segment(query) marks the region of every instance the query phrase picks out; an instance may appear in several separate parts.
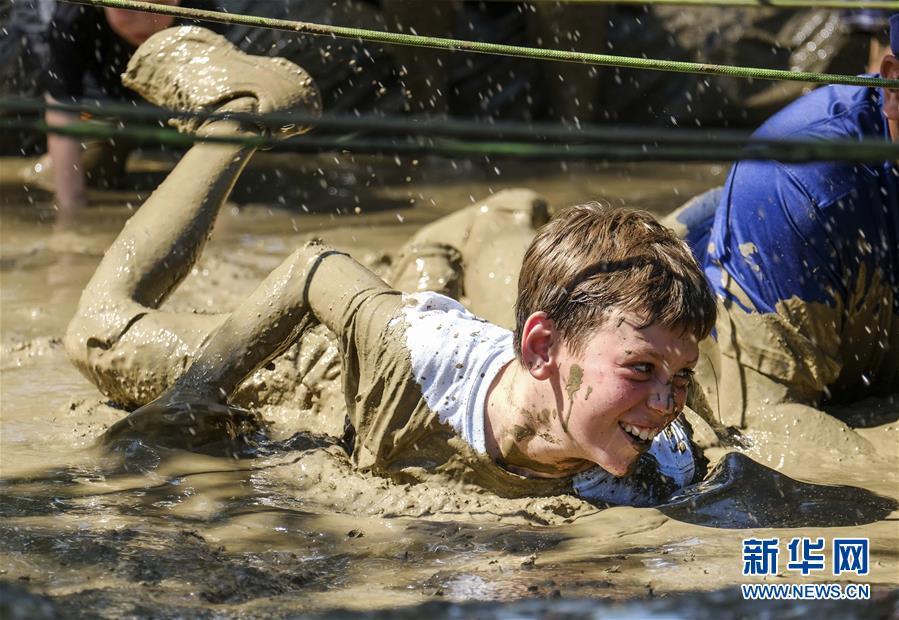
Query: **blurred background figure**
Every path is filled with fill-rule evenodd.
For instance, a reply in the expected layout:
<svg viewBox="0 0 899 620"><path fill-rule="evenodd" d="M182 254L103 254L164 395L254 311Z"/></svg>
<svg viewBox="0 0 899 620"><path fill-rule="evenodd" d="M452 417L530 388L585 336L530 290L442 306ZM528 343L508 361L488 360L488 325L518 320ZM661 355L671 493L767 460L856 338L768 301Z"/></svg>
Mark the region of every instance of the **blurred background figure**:
<svg viewBox="0 0 899 620"><path fill-rule="evenodd" d="M389 50L396 63L397 77L402 87L405 112L415 114L520 120L531 120L543 104L539 93L541 68L539 63L514 57L454 52L407 46L391 46ZM459 0L439 0L423 3L412 0L381 0L386 31L512 45L529 45L528 14L523 4L509 2L463 2Z"/></svg>
<svg viewBox="0 0 899 620"><path fill-rule="evenodd" d="M173 17L111 8L95 8L66 3L58 3L49 26L48 40L49 56L43 80L44 95L48 103L75 103L87 100L100 102L137 103L140 98L122 85L120 77L136 47L153 34L174 24ZM86 186L88 179L113 186L123 173L129 145L110 140L89 142L56 134L47 134L47 157L42 159L34 169L45 178L51 177L60 214L69 213L84 206L87 200ZM49 109L44 117L49 126L61 126L80 119L77 115ZM212 3L201 0L184 0L183 5L198 8L216 8ZM179 0L155 0L160 4L175 5Z"/></svg>
<svg viewBox="0 0 899 620"><path fill-rule="evenodd" d="M506 44L641 57L801 71L856 74L866 72L872 37L886 41L886 19L868 10L864 27L857 11L845 12L826 9L787 10L767 7L759 8L605 5L563 2L473 2L458 0L436 0L424 3L413 0L380 0L386 27L389 31ZM568 122L610 122L664 125L753 127L811 88L806 84L604 67L445 51L392 45L407 112L524 120L547 119ZM878 64L883 50L870 50Z"/></svg>
<svg viewBox="0 0 899 620"><path fill-rule="evenodd" d="M863 10L845 10L842 15L842 25L851 31L868 36L870 40L869 57L867 72L872 74L879 73L883 56L890 52L889 21L890 12L885 10L867 9Z"/></svg>
<svg viewBox="0 0 899 620"><path fill-rule="evenodd" d="M134 11L59 3L48 26L48 56L42 86L47 101L69 103L89 101L149 105L122 85L120 77L136 47L154 33L173 25L196 22ZM402 107L400 91L393 78L393 65L383 49L346 40L305 36L283 31L203 22L204 26L222 34L249 53L284 57L306 68L322 87L326 110L333 112L364 111L395 111ZM71 213L86 205L88 184L114 187L123 176L127 156L134 145L119 141L87 141L51 134L47 138L47 155L35 167L39 182L54 189L60 214ZM267 1L247 0L156 0L161 4L332 24L377 28L383 23L376 5L363 2L332 2L328 0ZM49 125L62 125L84 119L66 112L48 111L45 118Z"/></svg>
<svg viewBox="0 0 899 620"><path fill-rule="evenodd" d="M304 35L285 31L229 24L221 33L242 50L250 54L283 57L305 68L315 80L322 93L324 111L334 113L396 113L402 109L402 95L395 77L392 49L379 44L332 37ZM378 0L215 0L227 12L255 15L263 17L378 30L385 26Z"/></svg>
<svg viewBox="0 0 899 620"><path fill-rule="evenodd" d="M54 0L0 0L0 96L34 97L41 95L41 77L45 69L49 54L48 41L48 26L54 10ZM0 134L0 155L25 155L34 153L41 146L42 139L33 132L17 131L5 131Z"/></svg>
<svg viewBox="0 0 899 620"><path fill-rule="evenodd" d="M40 75L46 65L48 54L48 25L52 17L55 4L55 0L5 0L0 3L0 72L0 94L25 96L39 94L40 88Z"/></svg>
<svg viewBox="0 0 899 620"><path fill-rule="evenodd" d="M610 7L606 35L606 52L620 55L800 71L857 74L866 72L871 35L850 25L842 12L825 9L789 10L772 8L686 7L670 6L643 7L622 5ZM674 74L613 68L599 68L600 92L599 119L618 122L690 126L756 127L778 110L813 87L805 83L752 80L694 74Z"/></svg>

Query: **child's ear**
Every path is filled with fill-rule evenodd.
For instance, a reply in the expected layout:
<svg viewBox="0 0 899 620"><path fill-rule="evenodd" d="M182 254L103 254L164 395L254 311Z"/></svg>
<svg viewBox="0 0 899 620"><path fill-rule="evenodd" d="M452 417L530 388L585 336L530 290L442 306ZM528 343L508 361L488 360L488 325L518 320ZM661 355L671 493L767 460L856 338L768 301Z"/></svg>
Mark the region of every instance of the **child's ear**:
<svg viewBox="0 0 899 620"><path fill-rule="evenodd" d="M558 333L552 320L543 312L536 312L529 316L522 329L521 342L521 359L534 379L543 380L547 379L552 375L554 358L554 347L558 339Z"/></svg>
<svg viewBox="0 0 899 620"><path fill-rule="evenodd" d="M883 91L884 95L883 112L886 117L894 121L899 121L899 90L884 88ZM880 76L886 79L899 79L899 59L895 56L891 54L886 54L881 61Z"/></svg>

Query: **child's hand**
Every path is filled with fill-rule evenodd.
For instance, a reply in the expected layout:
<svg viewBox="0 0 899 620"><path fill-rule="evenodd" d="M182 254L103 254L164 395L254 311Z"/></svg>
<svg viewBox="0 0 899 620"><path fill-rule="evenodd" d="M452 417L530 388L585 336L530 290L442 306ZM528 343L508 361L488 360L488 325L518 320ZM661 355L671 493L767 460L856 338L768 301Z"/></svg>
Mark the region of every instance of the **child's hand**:
<svg viewBox="0 0 899 620"><path fill-rule="evenodd" d="M166 394L136 410L109 428L100 439L106 445L129 440L139 440L159 446L180 449L208 451L212 449L246 445L251 437L260 435L264 426L261 417L256 413L195 395L180 392L172 394Z"/></svg>

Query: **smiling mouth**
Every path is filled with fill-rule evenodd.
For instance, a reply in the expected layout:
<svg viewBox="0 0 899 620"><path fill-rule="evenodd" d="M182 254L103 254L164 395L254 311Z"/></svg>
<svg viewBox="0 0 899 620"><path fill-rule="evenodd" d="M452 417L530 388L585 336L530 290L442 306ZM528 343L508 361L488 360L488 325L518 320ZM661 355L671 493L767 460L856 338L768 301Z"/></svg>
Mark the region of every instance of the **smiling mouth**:
<svg viewBox="0 0 899 620"><path fill-rule="evenodd" d="M620 421L619 426L622 430L628 439L639 451L644 452L650 448L655 437L662 429L640 428Z"/></svg>

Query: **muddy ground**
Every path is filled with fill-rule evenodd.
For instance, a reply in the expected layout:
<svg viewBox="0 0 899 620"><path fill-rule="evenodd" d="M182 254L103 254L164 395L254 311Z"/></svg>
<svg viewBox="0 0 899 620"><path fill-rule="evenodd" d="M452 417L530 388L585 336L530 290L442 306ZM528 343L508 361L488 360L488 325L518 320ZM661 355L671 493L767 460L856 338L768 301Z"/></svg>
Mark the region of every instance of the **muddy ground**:
<svg viewBox="0 0 899 620"><path fill-rule="evenodd" d="M514 617L549 614L571 617L636 617L662 612L674 617L753 616L763 611L777 617L888 617L899 612L899 513L892 508L866 511L862 495L847 495L840 504L813 506L803 527L786 527L790 520L754 521L775 527L749 527L754 496L771 496L762 477L733 508L744 518L703 524L675 510L593 507L570 497L505 500L438 487L397 485L354 472L332 437L334 421L316 420L288 405L262 411L273 424L273 438L247 458L208 456L132 445L127 452L102 452L93 440L122 414L67 362L60 340L84 284L123 222L172 163L158 154L132 160L129 190L95 192L92 206L67 229L55 225L49 194L19 182L23 159L0 161L0 279L0 514L0 615L12 617L285 617L302 613L375 617ZM301 241L316 235L376 266L386 264L392 252L420 226L504 187L528 186L544 194L555 208L592 198L666 213L694 194L724 182L727 165L488 164L437 159L413 160L264 154L255 160L227 208L200 264L169 303L174 310L227 310ZM784 569L768 583L871 583L874 597L868 602L755 604L740 597L742 539L755 536L868 537L871 545L871 572L866 576L799 575ZM764 439L746 452L754 458L808 483L852 486L886 498L899 499L899 399L884 399L855 406L855 419L878 449L877 460L818 463L815 455L768 451ZM858 501L857 518L844 518ZM713 462L728 451L712 450Z"/></svg>

